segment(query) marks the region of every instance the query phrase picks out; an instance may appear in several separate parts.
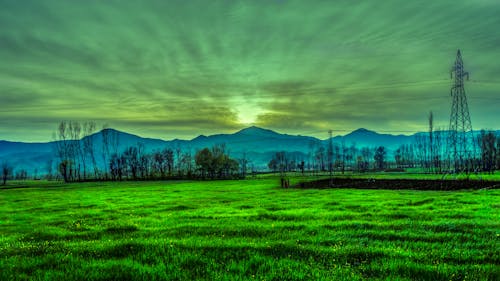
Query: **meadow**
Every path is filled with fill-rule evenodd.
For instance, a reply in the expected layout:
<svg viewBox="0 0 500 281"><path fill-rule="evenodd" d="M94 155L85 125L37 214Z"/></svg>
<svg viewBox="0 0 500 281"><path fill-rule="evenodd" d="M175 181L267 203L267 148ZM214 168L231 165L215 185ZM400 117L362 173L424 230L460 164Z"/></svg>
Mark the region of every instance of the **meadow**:
<svg viewBox="0 0 500 281"><path fill-rule="evenodd" d="M500 189L444 191L333 189L280 189L277 177L270 177L237 181L213 181L117 182L64 184L56 182L29 182L11 189L0 189L0 280L313 280L498 280L500 273Z"/></svg>

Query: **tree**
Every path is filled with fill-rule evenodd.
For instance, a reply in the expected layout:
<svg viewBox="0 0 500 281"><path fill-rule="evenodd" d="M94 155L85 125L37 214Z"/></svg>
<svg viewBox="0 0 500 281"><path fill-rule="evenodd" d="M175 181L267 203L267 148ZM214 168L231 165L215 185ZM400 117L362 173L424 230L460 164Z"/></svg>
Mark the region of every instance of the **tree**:
<svg viewBox="0 0 500 281"><path fill-rule="evenodd" d="M184 168L186 172L186 176L189 178L192 177L192 170L193 165L192 163L193 161L190 149L182 154L181 161L181 163Z"/></svg>
<svg viewBox="0 0 500 281"><path fill-rule="evenodd" d="M246 177L246 173L248 161L246 156L246 152L243 152L242 157L239 159L238 159L240 167L241 167L241 173L240 173L242 178L244 179Z"/></svg>
<svg viewBox="0 0 500 281"><path fill-rule="evenodd" d="M166 167L165 163L166 161L164 155L161 151L156 151L155 153L154 151L152 158L153 164L153 168L156 174L159 174L160 178L164 179L166 175Z"/></svg>
<svg viewBox="0 0 500 281"><path fill-rule="evenodd" d="M442 130L439 129L434 132L433 151L433 158L431 159L436 173L440 173L442 172L443 146L443 137Z"/></svg>
<svg viewBox="0 0 500 281"><path fill-rule="evenodd" d="M177 145L177 148L176 146L175 150L177 165L177 175L180 176L181 176L181 158L182 150L180 146L181 145ZM173 158L172 157L172 167L174 162Z"/></svg>
<svg viewBox="0 0 500 281"><path fill-rule="evenodd" d="M302 175L304 175L305 165L305 163L303 159L298 165L299 170L300 170ZM330 165L332 168L333 169L332 165L334 164L332 163L330 163Z"/></svg>
<svg viewBox="0 0 500 281"><path fill-rule="evenodd" d="M195 162L198 167L199 167L201 174L202 178L204 178L211 173L212 167L211 168L212 162L212 155L211 151L207 148L204 148L196 153L195 158Z"/></svg>
<svg viewBox="0 0 500 281"><path fill-rule="evenodd" d="M228 160L228 156L225 153L226 149L225 144L217 144L212 147L211 151L212 155L212 163L211 167L213 173L212 178L217 177L221 178L224 177L225 167L226 161Z"/></svg>
<svg viewBox="0 0 500 281"><path fill-rule="evenodd" d="M493 172L495 168L496 161L498 150L497 152L496 142L497 140L495 135L492 131L487 132L482 130L479 137L479 145L481 153L481 167L482 171L489 172Z"/></svg>
<svg viewBox="0 0 500 281"><path fill-rule="evenodd" d="M319 145L315 153L315 159L317 166L317 170L321 171L325 171L326 169L325 160L326 152L324 147L320 145Z"/></svg>
<svg viewBox="0 0 500 281"><path fill-rule="evenodd" d="M434 172L435 172L434 166L435 162L435 151L433 143L434 139L433 138L433 120L434 120L432 111L430 111L429 118L429 139L428 143L429 159L429 169L431 173Z"/></svg>
<svg viewBox="0 0 500 281"><path fill-rule="evenodd" d="M102 131L101 130L102 140L102 153L103 163L108 163L108 159L110 163L111 161L110 159L113 154L115 158L115 162L116 162L116 158L118 154L119 142L119 136L117 131L110 129L105 125ZM105 169L104 174L104 178L108 178L108 172L106 168Z"/></svg>
<svg viewBox="0 0 500 281"><path fill-rule="evenodd" d="M83 145L84 155L88 155L92 164L93 168L94 178L97 179L98 177L99 169L98 171L97 163L94 151L95 151L94 146L94 137L92 136L95 132L96 124L95 122L85 122L83 125Z"/></svg>
<svg viewBox="0 0 500 281"><path fill-rule="evenodd" d="M395 151L394 156L397 168L402 168L404 167L404 163L402 154L402 150L401 147Z"/></svg>
<svg viewBox="0 0 500 281"><path fill-rule="evenodd" d="M342 140L341 145L341 171L343 175L345 173L346 163L347 159L348 149L345 143L345 140Z"/></svg>
<svg viewBox="0 0 500 281"><path fill-rule="evenodd" d="M172 149L166 148L161 152L165 161L166 170L169 176L172 176L172 174L174 167L174 152ZM180 175L180 168L179 164L180 160L178 155L177 163L178 161L178 175ZM180 148L179 148L175 150L179 152L177 153L180 153Z"/></svg>
<svg viewBox="0 0 500 281"><path fill-rule="evenodd" d="M13 169L7 162L3 162L1 166L0 165L1 170L2 178L3 185L6 185L7 180L11 177L13 173Z"/></svg>
<svg viewBox="0 0 500 281"><path fill-rule="evenodd" d="M226 154L225 145L223 144L217 144L219 145L214 145L211 149L205 148L197 152L195 156L195 162L201 174L202 179L207 177L207 176L213 179L218 177L219 179L232 177L238 174L239 170L239 165L237 160L232 159Z"/></svg>
<svg viewBox="0 0 500 281"><path fill-rule="evenodd" d="M128 173L132 178L133 180L137 180L138 178L140 166L140 160L142 153L141 154L142 151L141 146L135 147L133 146L128 148L124 151L123 156L125 160L125 165L127 169Z"/></svg>
<svg viewBox="0 0 500 281"><path fill-rule="evenodd" d="M17 180L27 180L28 178L28 174L27 170L23 169L16 171L14 179L15 178ZM12 175L11 176L12 178Z"/></svg>
<svg viewBox="0 0 500 281"><path fill-rule="evenodd" d="M66 183L69 182L72 177L72 173L73 169L72 167L73 165L71 161L72 160L63 160L59 163L58 168L58 170L61 175Z"/></svg>
<svg viewBox="0 0 500 281"><path fill-rule="evenodd" d="M46 176L47 180L51 180L53 175L52 174L53 166L52 168L53 164L53 160L51 159L49 159L46 164L47 175Z"/></svg>
<svg viewBox="0 0 500 281"><path fill-rule="evenodd" d="M57 164L58 170L65 182L69 182L71 179L71 173L70 169L72 169L71 152L71 145L70 136L68 128L68 123L65 121L61 121L58 126L58 131L54 134L56 149L56 154L59 159L59 163Z"/></svg>
<svg viewBox="0 0 500 281"><path fill-rule="evenodd" d="M276 152L273 156L273 157L268 164L269 169L270 169L274 172L278 171L279 169L280 175L281 187L288 188L289 186L289 179L286 178L286 172L291 171L296 166L295 161L290 159L292 155L288 155L285 151L279 151L281 152Z"/></svg>
<svg viewBox="0 0 500 281"><path fill-rule="evenodd" d="M373 152L369 147L365 147L361 148L361 155L362 159L358 166L360 170L360 172L366 172L369 168L370 170L370 163L372 158Z"/></svg>
<svg viewBox="0 0 500 281"><path fill-rule="evenodd" d="M268 166L269 170L273 171L273 173L276 173L278 169L278 165L277 161L274 157L269 161Z"/></svg>
<svg viewBox="0 0 500 281"><path fill-rule="evenodd" d="M499 170L500 170L500 136L497 137L496 146L497 150L496 161L496 169Z"/></svg>
<svg viewBox="0 0 500 281"><path fill-rule="evenodd" d="M421 167L427 170L429 169L429 162L428 151L429 147L427 143L428 143L428 139L426 136L422 135L416 135L415 138L416 162L417 160Z"/></svg>
<svg viewBox="0 0 500 281"><path fill-rule="evenodd" d="M379 146L376 150L374 156L374 158L376 166L377 169L382 170L385 168L385 161L387 152L384 146Z"/></svg>

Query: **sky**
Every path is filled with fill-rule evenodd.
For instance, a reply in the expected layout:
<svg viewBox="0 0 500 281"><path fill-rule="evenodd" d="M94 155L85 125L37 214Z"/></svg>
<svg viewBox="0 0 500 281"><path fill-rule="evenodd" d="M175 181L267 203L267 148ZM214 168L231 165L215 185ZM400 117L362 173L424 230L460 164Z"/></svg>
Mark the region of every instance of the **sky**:
<svg viewBox="0 0 500 281"><path fill-rule="evenodd" d="M319 1L257 0L251 1L209 0L107 1L89 0L0 0L0 139L16 141L50 141L58 123L63 120L94 121L101 127L106 126L147 137L166 139L180 138L191 139L201 134L228 133L253 125L291 134L311 135L326 139L329 128L340 135L361 127L381 132L409 134L426 130L429 112L433 110L435 127L448 128L451 104L450 89L452 85L449 72L459 48L462 52L465 68L470 74L470 80L465 84L473 128L500 129L500 16L500 0L381 1Z"/></svg>

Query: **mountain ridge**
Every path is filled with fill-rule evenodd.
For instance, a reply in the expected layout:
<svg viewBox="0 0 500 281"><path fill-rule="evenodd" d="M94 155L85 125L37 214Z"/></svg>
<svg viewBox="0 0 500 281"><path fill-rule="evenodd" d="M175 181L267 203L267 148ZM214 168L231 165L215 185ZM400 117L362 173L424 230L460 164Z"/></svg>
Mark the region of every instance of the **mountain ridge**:
<svg viewBox="0 0 500 281"><path fill-rule="evenodd" d="M274 153L280 151L302 154L304 158L320 145L328 145L329 139L322 140L311 136L283 134L275 131L255 126L251 126L229 134L200 135L190 140L173 139L167 140L148 138L110 128L102 130L78 140L82 141L86 138L91 138L95 150L99 153L103 151L103 134L116 137L117 141L115 150L121 152L128 147L143 144L145 153L166 148L195 152L200 149L223 143L234 158L240 157L244 154L252 157L251 161L258 166L265 166ZM20 167L29 171L42 170L52 160L54 162L56 158L55 154L57 141L32 143L26 142L11 142L4 140L0 142L0 162L6 160L13 163L15 167ZM369 147L384 146L390 150L395 150L399 145L412 143L417 135L425 135L427 132L420 132L410 135L402 135L382 134L362 127L342 136L338 135L332 138L334 144L339 145L343 144L349 146L354 144L359 147ZM496 131L496 135L500 135L500 131Z"/></svg>

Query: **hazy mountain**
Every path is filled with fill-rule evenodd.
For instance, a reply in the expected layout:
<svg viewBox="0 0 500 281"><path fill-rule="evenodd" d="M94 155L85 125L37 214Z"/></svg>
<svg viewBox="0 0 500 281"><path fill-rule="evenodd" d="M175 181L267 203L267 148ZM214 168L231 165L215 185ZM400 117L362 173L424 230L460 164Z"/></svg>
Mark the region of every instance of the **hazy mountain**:
<svg viewBox="0 0 500 281"><path fill-rule="evenodd" d="M344 136L337 136L333 138L333 141L338 143L343 141L347 144L355 144L360 147L366 146L370 147L375 146L384 146L390 149L396 149L399 145L411 143L414 139L414 135L406 136L408 135L400 135L382 134L362 128L360 128Z"/></svg>
<svg viewBox="0 0 500 281"><path fill-rule="evenodd" d="M321 140L313 137L283 134L266 129L253 126L231 134L219 134L208 136L201 135L191 140L182 140L176 139L168 141L159 139L146 138L112 129L106 129L87 137L92 139L99 164L104 165L101 155L103 148L103 135L107 135L111 141L111 151L122 152L126 147L142 145L146 152L168 148L174 149L179 148L184 151L189 150L194 153L199 149L217 144L224 144L232 157L238 158L245 154L248 160L257 167L264 167L275 151L282 151L295 152L295 156L300 157L301 154L304 158L314 147L327 144L329 140ZM0 161L7 161L18 169L26 169L31 173L37 170L41 173L47 170L47 166L51 159L55 162L56 156L55 152L56 142L40 143L31 143L0 141ZM343 136L335 136L332 140L336 146L343 142L348 146L355 144L359 147L369 147L384 146L390 150L396 149L399 145L412 143L416 134L424 135L427 133L419 133L412 135L402 135L380 134L376 132L361 128ZM499 136L500 131L496 131Z"/></svg>

